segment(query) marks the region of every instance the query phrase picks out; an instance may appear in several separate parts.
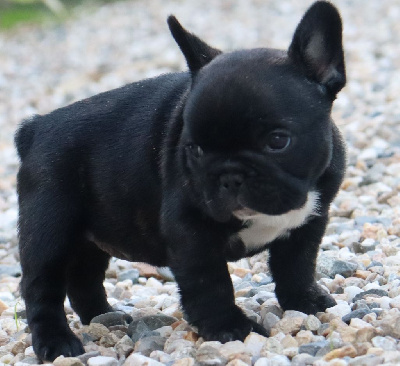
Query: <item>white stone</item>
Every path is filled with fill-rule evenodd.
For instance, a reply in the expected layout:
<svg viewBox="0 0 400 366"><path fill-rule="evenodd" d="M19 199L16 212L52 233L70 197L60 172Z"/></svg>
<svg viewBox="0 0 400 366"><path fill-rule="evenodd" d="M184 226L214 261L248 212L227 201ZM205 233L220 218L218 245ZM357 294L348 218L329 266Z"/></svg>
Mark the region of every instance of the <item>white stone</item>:
<svg viewBox="0 0 400 366"><path fill-rule="evenodd" d="M114 358L113 357L99 356L95 356L97 357L93 357L89 358L88 362L88 366L116 366L118 365L118 361Z"/></svg>
<svg viewBox="0 0 400 366"><path fill-rule="evenodd" d="M341 318L345 315L350 313L351 312L351 308L348 304L344 304L342 303L326 309L326 312L332 314Z"/></svg>
<svg viewBox="0 0 400 366"><path fill-rule="evenodd" d="M347 298L347 299L350 303L356 295L362 292L363 292L363 290L356 286L349 286L344 288L344 293L346 294Z"/></svg>
<svg viewBox="0 0 400 366"><path fill-rule="evenodd" d="M123 365L126 366L165 366L165 364L157 361L145 356L141 355L142 354L133 353L126 359Z"/></svg>
<svg viewBox="0 0 400 366"><path fill-rule="evenodd" d="M247 351L253 356L259 356L261 351L262 347L266 344L267 338L256 333L251 332L246 338L244 341L245 346Z"/></svg>
<svg viewBox="0 0 400 366"><path fill-rule="evenodd" d="M255 363L254 366L273 366L271 360L265 357L263 357L259 358Z"/></svg>

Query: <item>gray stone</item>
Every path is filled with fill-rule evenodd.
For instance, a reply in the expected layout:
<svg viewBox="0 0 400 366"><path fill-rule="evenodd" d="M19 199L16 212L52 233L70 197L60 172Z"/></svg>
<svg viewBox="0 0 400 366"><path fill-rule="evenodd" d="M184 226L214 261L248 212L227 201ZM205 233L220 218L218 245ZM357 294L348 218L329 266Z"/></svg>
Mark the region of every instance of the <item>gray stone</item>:
<svg viewBox="0 0 400 366"><path fill-rule="evenodd" d="M272 313L281 319L283 315L283 311L279 306L275 305L266 305L268 306L263 306L260 311L260 314L263 319L267 313Z"/></svg>
<svg viewBox="0 0 400 366"><path fill-rule="evenodd" d="M291 366L305 366L312 365L313 363L317 358L313 356L306 353L302 353L293 357Z"/></svg>
<svg viewBox="0 0 400 366"><path fill-rule="evenodd" d="M141 320L137 320L139 321L134 321L129 325L127 333L131 338L134 343L141 338L147 333L151 332L150 328Z"/></svg>
<svg viewBox="0 0 400 366"><path fill-rule="evenodd" d="M27 364L32 364L36 365L40 363L39 359L35 357L28 357L24 358L21 362Z"/></svg>
<svg viewBox="0 0 400 366"><path fill-rule="evenodd" d="M380 262L376 261L372 261L367 267L366 269L368 270L369 269L373 267L383 267L383 264Z"/></svg>
<svg viewBox="0 0 400 366"><path fill-rule="evenodd" d="M347 314L342 317L342 321L348 324L350 323L351 319L356 318L362 319L364 316L372 312L373 311L368 308L364 308L364 307L353 311L348 314Z"/></svg>
<svg viewBox="0 0 400 366"><path fill-rule="evenodd" d="M264 317L263 322L262 324L264 328L270 331L278 322L280 319L279 317L271 312L268 312Z"/></svg>
<svg viewBox="0 0 400 366"><path fill-rule="evenodd" d="M371 239L366 239L361 243L357 242L353 242L352 247L354 252L358 254L363 254L375 249L378 243L378 242L375 241Z"/></svg>
<svg viewBox="0 0 400 366"><path fill-rule="evenodd" d="M227 360L219 351L216 347L219 345L215 344L220 342L204 342L199 348L196 354L196 360L202 365L217 365L226 364Z"/></svg>
<svg viewBox="0 0 400 366"><path fill-rule="evenodd" d="M366 291L365 291L357 295L353 298L353 302L363 299L367 296L371 296L379 297L388 296L388 292L384 290L380 289L371 289Z"/></svg>
<svg viewBox="0 0 400 366"><path fill-rule="evenodd" d="M87 364L87 363L90 358L100 356L100 352L98 351L94 351L90 352L87 352L81 355L77 356L76 356L82 363Z"/></svg>
<svg viewBox="0 0 400 366"><path fill-rule="evenodd" d="M362 299L360 300L354 301L354 303L352 307L352 310L363 309L370 309L370 307L364 299Z"/></svg>
<svg viewBox="0 0 400 366"><path fill-rule="evenodd" d="M366 223L372 223L370 224L376 223L380 223L386 227L391 225L392 221L391 219L386 217L370 216L357 216L354 221L356 227L358 227L362 228L362 226Z"/></svg>
<svg viewBox="0 0 400 366"><path fill-rule="evenodd" d="M0 265L0 277L7 276L16 277L20 277L21 275L21 266L19 265Z"/></svg>
<svg viewBox="0 0 400 366"><path fill-rule="evenodd" d="M252 281L250 282L256 286L258 286L267 285L273 282L273 280L272 276L264 274L265 273L260 273L257 275L261 276L261 280L256 282L254 281Z"/></svg>
<svg viewBox="0 0 400 366"><path fill-rule="evenodd" d="M365 355L356 357L353 359L349 359L348 361L348 365L351 366L375 366L384 364L384 357L371 354L372 355Z"/></svg>
<svg viewBox="0 0 400 366"><path fill-rule="evenodd" d="M134 284L138 283L139 277L140 277L138 269L127 269L129 270L121 271L117 276L118 283L119 282L126 280L131 280L133 284Z"/></svg>
<svg viewBox="0 0 400 366"><path fill-rule="evenodd" d="M329 256L322 253L318 258L316 271L325 274L331 278L334 278L336 274L342 275L344 277L350 277L357 270L358 266L357 264L347 261L340 260Z"/></svg>
<svg viewBox="0 0 400 366"><path fill-rule="evenodd" d="M330 344L329 343L328 341L320 341L318 342L313 342L301 345L299 348L299 354L304 353L306 353L312 356L315 356L320 349Z"/></svg>
<svg viewBox="0 0 400 366"><path fill-rule="evenodd" d="M132 317L128 314L127 314L123 312L117 311L115 312L110 312L96 316L91 321L91 323L98 323L102 324L107 327L114 326L121 326L119 325L125 326L132 322Z"/></svg>
<svg viewBox="0 0 400 366"><path fill-rule="evenodd" d="M132 339L135 342L145 336L154 335L156 334L150 332L161 327L170 325L178 320L173 317L167 316L162 314L156 315L146 316L139 319L135 320L130 324L128 328L127 333Z"/></svg>
<svg viewBox="0 0 400 366"><path fill-rule="evenodd" d="M157 350L163 350L166 339L158 335L153 335L151 336L143 337L136 342L134 349L135 352L139 352L145 356L149 356L152 351Z"/></svg>

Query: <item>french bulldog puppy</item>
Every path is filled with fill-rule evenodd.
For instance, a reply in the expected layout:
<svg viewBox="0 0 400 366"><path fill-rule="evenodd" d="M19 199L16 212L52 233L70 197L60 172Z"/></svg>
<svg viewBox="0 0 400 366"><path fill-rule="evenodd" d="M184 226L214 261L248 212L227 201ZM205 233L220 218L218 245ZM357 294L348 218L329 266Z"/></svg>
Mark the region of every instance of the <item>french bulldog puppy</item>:
<svg viewBox="0 0 400 366"><path fill-rule="evenodd" d="M94 316L111 311L103 285L110 256L171 268L179 287L182 307L189 321L206 340L243 340L251 330L267 336L267 331L246 317L236 304L227 263L269 249L269 264L276 286L276 294L282 308L296 310L311 314L335 305L335 301L316 284L314 276L317 253L328 219L329 207L340 186L345 171L345 152L342 139L330 116L333 100L346 83L341 20L337 10L329 2L319 1L309 8L297 28L288 51L264 48L222 53L185 30L173 15L167 19L170 31L186 59L190 71L168 74L131 84L81 101L43 116L35 116L21 124L14 140L22 163L18 175L20 256L23 272L21 286L36 354L43 360L54 360L58 355L75 356L84 352L82 344L68 326L63 307L66 295L83 324L88 324Z"/></svg>

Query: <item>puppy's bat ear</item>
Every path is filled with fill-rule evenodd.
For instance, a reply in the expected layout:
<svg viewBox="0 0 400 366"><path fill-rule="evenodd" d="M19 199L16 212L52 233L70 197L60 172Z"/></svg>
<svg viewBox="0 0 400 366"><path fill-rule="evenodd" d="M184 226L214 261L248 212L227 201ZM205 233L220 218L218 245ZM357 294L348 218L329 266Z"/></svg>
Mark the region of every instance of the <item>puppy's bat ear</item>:
<svg viewBox="0 0 400 366"><path fill-rule="evenodd" d="M222 53L221 51L210 46L193 34L184 29L175 17L172 15L168 17L167 22L172 35L185 57L190 71L195 72L208 63L218 55Z"/></svg>
<svg viewBox="0 0 400 366"><path fill-rule="evenodd" d="M342 44L342 24L340 16L337 9L330 3L325 1L316 1L308 10L303 17L296 30L291 44L288 51L289 57L293 62L301 68L308 78L317 82L326 87L329 94L334 98L339 91L343 88L346 82L346 78L343 47Z"/></svg>

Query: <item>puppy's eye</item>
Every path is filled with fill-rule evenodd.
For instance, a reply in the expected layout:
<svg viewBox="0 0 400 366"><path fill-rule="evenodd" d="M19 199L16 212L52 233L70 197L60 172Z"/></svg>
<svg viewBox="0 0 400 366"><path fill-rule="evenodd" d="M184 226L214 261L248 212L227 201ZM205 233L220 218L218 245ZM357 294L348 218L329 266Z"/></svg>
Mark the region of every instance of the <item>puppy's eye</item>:
<svg viewBox="0 0 400 366"><path fill-rule="evenodd" d="M267 146L268 150L273 151L281 151L288 147L291 141L290 136L283 132L273 132L268 135L267 144Z"/></svg>
<svg viewBox="0 0 400 366"><path fill-rule="evenodd" d="M196 158L200 158L204 153L200 146L195 144L189 144L187 147L191 154Z"/></svg>

